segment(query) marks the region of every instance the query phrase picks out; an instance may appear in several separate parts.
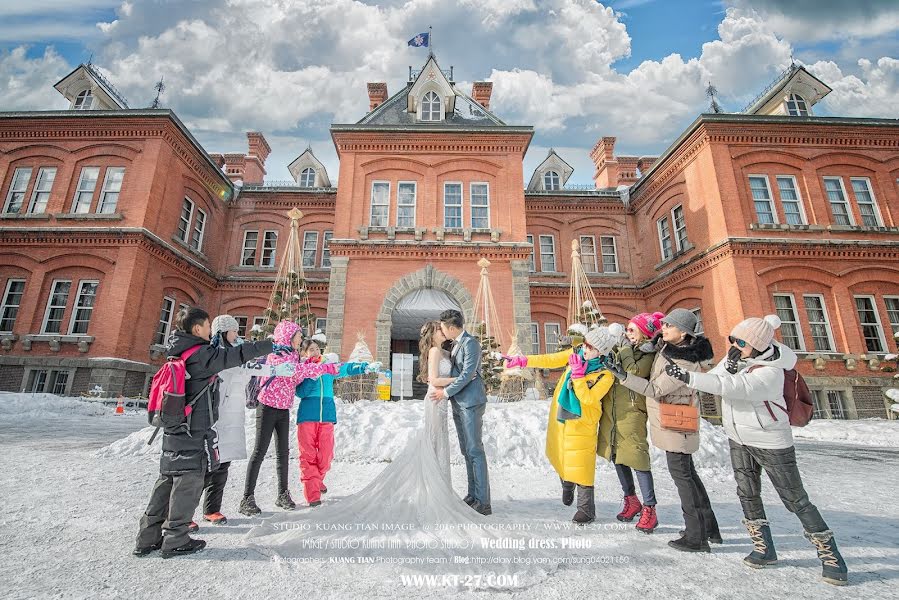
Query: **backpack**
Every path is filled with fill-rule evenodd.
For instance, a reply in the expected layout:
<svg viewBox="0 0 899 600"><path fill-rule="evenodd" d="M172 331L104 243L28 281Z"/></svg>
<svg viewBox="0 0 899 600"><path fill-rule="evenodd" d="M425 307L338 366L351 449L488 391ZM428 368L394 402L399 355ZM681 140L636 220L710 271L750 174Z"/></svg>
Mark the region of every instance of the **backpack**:
<svg viewBox="0 0 899 600"><path fill-rule="evenodd" d="M791 426L800 427L806 426L813 417L814 407L812 395L804 379L799 372L794 369L784 369L784 379L783 396L785 400L785 407L775 402L765 400L764 404L773 420L778 421L775 411L771 408L772 405L787 415ZM756 365L747 370L751 371L760 365Z"/></svg>
<svg viewBox="0 0 899 600"><path fill-rule="evenodd" d="M259 404L259 395L275 378L274 374L263 381L261 377L251 377L246 387L246 407L249 409L255 409ZM265 365L265 358L261 358L255 362L260 365Z"/></svg>
<svg viewBox="0 0 899 600"><path fill-rule="evenodd" d="M186 381L188 377L185 362L202 347L202 344L190 348L177 357L168 357L167 361L157 372L152 379L147 407L149 424L157 427L147 445L152 444L160 429L164 428L171 431L179 429L189 434L190 418L196 400L206 393L215 377L211 378L208 384L187 403L185 393Z"/></svg>

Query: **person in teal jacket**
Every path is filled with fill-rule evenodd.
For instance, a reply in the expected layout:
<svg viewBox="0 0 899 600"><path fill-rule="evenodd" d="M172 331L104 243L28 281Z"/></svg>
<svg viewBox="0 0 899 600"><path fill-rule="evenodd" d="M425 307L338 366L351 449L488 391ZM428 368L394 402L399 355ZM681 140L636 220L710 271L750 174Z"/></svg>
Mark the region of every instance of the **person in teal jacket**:
<svg viewBox="0 0 899 600"><path fill-rule="evenodd" d="M334 381L338 378L358 375L379 370L379 363L347 363L340 365L334 365L333 373L325 373L315 379L304 379L296 388L296 394L300 399L297 415L297 431L300 459L301 480L303 484L305 498L310 506L319 506L321 502L321 494L327 491L323 481L330 467L334 449L334 425L337 421L336 407L334 399ZM308 339L301 344L300 351L302 360L314 362L322 361L321 349L316 341Z"/></svg>

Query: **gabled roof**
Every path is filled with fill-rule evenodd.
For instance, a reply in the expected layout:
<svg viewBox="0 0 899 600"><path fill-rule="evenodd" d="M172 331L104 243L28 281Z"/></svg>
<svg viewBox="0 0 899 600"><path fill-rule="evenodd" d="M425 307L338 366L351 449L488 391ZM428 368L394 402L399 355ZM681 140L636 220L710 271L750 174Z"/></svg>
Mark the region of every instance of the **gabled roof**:
<svg viewBox="0 0 899 600"><path fill-rule="evenodd" d="M551 147L546 157L534 171L526 189L530 191L544 190L542 176L547 171L552 170L558 172L560 177L560 186L564 186L567 181L573 173L573 167L558 155Z"/></svg>
<svg viewBox="0 0 899 600"><path fill-rule="evenodd" d="M90 63L82 63L53 86L61 93L68 98L67 88L81 79L90 79L110 100L109 104L115 105L120 109L128 109L129 107L125 98L100 72L96 67Z"/></svg>
<svg viewBox="0 0 899 600"><path fill-rule="evenodd" d="M315 156L310 146L293 161L289 164L288 169L298 184L303 170L310 167L314 169L316 174L314 187L318 188L331 187L331 183L325 167Z"/></svg>
<svg viewBox="0 0 899 600"><path fill-rule="evenodd" d="M812 105L819 101L832 91L830 87L812 74L803 66L791 63L765 90L744 108L742 113L748 115L758 114L769 102L782 95L786 88L800 88L800 94Z"/></svg>

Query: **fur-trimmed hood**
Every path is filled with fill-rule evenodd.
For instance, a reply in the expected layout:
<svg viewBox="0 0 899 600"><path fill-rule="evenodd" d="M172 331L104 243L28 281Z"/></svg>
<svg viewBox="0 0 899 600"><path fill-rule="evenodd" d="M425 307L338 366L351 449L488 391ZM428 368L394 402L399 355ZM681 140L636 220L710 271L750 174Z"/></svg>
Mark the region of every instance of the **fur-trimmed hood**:
<svg viewBox="0 0 899 600"><path fill-rule="evenodd" d="M699 363L711 360L714 354L711 344L706 337L701 335L693 337L688 337L685 344L679 345L674 345L661 341L661 351L663 355L673 359L684 360L695 363Z"/></svg>

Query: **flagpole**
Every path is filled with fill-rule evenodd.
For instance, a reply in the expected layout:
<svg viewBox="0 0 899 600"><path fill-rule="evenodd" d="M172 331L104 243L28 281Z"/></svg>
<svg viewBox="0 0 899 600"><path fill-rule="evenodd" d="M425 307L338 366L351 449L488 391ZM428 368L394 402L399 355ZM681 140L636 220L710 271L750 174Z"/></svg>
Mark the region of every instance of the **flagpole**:
<svg viewBox="0 0 899 600"><path fill-rule="evenodd" d="M433 37L432 28L433 27L429 26L429 36L428 40L429 52L429 56L433 56Z"/></svg>

